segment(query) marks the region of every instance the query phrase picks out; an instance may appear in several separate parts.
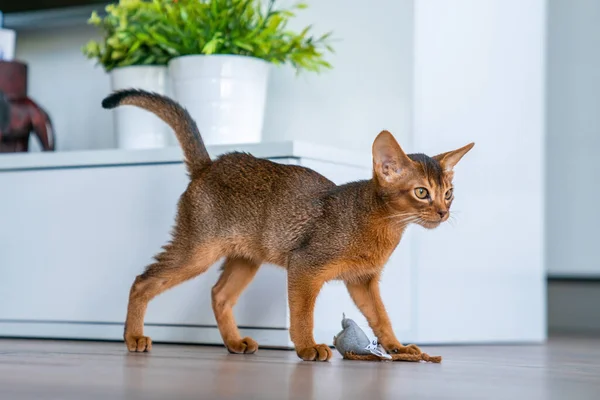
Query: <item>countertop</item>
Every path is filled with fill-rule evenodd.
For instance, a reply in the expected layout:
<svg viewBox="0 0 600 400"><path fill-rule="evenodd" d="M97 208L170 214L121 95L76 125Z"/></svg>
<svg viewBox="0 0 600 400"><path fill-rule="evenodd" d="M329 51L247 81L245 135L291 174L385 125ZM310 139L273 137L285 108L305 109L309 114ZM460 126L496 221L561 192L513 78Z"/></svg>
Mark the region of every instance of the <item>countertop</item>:
<svg viewBox="0 0 600 400"><path fill-rule="evenodd" d="M21 153L0 154L0 172L45 169L80 168L111 166L181 163L183 159L182 152L179 147L167 147L158 149L129 150L117 149L75 151ZM223 145L206 146L212 158L233 151L246 152L260 158L267 158L271 159L284 158L310 159L363 168L371 168L371 155L369 151L359 152L299 141L283 141L279 142L266 142L253 144Z"/></svg>

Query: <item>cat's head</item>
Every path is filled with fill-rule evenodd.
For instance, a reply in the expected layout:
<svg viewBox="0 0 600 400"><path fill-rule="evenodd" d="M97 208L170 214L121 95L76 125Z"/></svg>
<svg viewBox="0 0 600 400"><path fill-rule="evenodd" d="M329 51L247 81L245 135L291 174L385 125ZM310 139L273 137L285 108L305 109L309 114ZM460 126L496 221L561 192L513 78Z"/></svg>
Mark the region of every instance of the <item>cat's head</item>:
<svg viewBox="0 0 600 400"><path fill-rule="evenodd" d="M382 131L373 142L373 164L374 180L380 193L389 207L391 213L389 217L399 222L416 223L426 228L433 229L449 218L450 214L450 209L454 196L452 181L453 177L453 168L475 144L471 143L461 148L431 157L423 154L406 154L401 148L390 132Z"/></svg>

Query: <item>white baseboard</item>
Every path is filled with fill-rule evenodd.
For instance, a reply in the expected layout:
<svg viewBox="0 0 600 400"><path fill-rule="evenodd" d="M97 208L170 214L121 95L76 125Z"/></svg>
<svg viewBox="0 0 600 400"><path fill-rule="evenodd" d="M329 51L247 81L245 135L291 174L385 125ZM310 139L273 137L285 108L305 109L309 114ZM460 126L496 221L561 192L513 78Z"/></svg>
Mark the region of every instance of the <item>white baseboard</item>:
<svg viewBox="0 0 600 400"><path fill-rule="evenodd" d="M115 341L123 341L123 325L119 324L78 323L60 322L43 322L33 321L29 322L7 321L0 321L0 337L10 337L48 339L98 340ZM154 343L214 344L219 345L223 344L219 331L216 327L156 325L145 326L145 333L152 338ZM262 348L279 348L289 349L294 348L289 338L289 332L285 329L268 329L240 328L241 336L249 336L256 340Z"/></svg>

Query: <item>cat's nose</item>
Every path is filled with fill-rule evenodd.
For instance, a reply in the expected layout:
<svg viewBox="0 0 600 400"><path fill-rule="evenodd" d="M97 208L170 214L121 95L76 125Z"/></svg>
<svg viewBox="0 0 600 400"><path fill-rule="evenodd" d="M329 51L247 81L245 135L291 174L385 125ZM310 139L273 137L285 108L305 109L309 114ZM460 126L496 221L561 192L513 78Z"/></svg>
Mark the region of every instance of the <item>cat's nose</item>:
<svg viewBox="0 0 600 400"><path fill-rule="evenodd" d="M438 213L441 219L443 219L446 215L447 213L448 215L448 211L446 210L439 210Z"/></svg>

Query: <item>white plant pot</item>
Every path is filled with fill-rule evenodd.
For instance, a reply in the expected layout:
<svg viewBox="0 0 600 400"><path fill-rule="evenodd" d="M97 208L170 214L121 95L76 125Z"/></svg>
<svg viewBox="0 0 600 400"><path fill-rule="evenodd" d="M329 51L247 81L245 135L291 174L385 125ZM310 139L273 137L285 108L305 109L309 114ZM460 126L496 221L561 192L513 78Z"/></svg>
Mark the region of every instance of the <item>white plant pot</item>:
<svg viewBox="0 0 600 400"><path fill-rule="evenodd" d="M261 141L270 63L257 58L231 55L193 55L174 58L169 64L169 71L172 93L175 99L187 109L196 122L206 144L212 145L217 144L254 143Z"/></svg>
<svg viewBox="0 0 600 400"><path fill-rule="evenodd" d="M152 113L133 106L122 106L113 110L114 114L114 125L118 148L125 149L136 149L159 148L175 145L175 138L169 126ZM112 90L133 89L140 89L166 95L167 86L167 68L163 66L131 66L115 69L110 72Z"/></svg>

